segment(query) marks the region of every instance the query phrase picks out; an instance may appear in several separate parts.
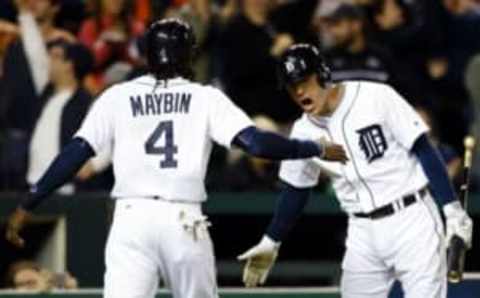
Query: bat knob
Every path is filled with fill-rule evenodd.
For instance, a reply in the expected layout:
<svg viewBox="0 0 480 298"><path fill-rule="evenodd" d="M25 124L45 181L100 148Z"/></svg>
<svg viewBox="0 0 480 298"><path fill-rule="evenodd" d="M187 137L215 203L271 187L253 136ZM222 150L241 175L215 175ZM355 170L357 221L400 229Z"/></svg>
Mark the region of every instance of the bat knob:
<svg viewBox="0 0 480 298"><path fill-rule="evenodd" d="M475 138L472 136L469 136L465 137L464 141L464 145L466 149L473 149L473 148L475 145Z"/></svg>
<svg viewBox="0 0 480 298"><path fill-rule="evenodd" d="M449 282L455 284L460 283L462 280L462 275L457 271L451 271L449 272L447 277Z"/></svg>

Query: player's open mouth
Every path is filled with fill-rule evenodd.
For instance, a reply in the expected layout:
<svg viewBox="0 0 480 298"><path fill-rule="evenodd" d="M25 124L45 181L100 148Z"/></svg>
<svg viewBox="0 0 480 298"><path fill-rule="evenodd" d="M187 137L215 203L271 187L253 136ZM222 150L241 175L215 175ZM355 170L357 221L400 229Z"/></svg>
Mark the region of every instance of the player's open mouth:
<svg viewBox="0 0 480 298"><path fill-rule="evenodd" d="M300 100L300 104L305 112L310 112L314 109L313 100L310 98L304 98Z"/></svg>

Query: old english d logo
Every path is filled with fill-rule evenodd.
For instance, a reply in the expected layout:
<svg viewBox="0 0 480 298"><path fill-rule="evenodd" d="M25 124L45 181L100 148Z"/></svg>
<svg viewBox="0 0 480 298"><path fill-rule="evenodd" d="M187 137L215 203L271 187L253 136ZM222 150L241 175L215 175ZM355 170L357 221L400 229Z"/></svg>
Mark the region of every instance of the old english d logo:
<svg viewBox="0 0 480 298"><path fill-rule="evenodd" d="M376 124L357 130L357 133L360 135L359 140L359 145L362 151L364 152L369 163L379 158L383 157L384 153L388 147L381 126Z"/></svg>

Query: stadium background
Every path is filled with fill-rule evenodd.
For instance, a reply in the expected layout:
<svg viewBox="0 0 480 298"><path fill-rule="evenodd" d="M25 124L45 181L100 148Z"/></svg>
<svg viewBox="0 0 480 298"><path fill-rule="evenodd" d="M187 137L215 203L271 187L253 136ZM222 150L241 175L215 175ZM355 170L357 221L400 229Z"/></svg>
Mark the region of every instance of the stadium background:
<svg viewBox="0 0 480 298"><path fill-rule="evenodd" d="M188 1L136 0L0 0L0 214L2 223L28 187L28 176L33 163L46 158L33 149L36 132L43 131L42 138L57 138L76 125L72 119L63 116L49 134L46 122L41 120L43 103L53 96L47 87L57 83L54 78L43 78L49 82L45 89L38 89L34 72L35 63L28 55L29 40L24 35L31 25L20 22L17 13L19 5L32 13L45 14L36 20L43 43L48 44L59 39L84 46L91 52L93 61L74 55L70 58L75 65L83 65L87 75L81 82L86 110L97 94L112 84L145 73L142 33L151 20L167 16L179 16L193 23L199 42L195 67L198 80L220 87L263 128L286 134L298 112L278 86L274 72L276 58L293 42L313 42L320 46L329 60L335 80L366 79L392 84L427 118L433 128L431 137L444 157L454 183L459 180L463 137L478 130L476 122L480 97L480 2L473 0L193 0ZM68 270L82 288L97 288L101 286L103 269L103 248L112 207L107 195L113 180L109 166L106 162L85 167L72 184L46 203L25 233L28 243L26 250L17 251L0 239L0 284L7 289L14 287L9 278L13 263L20 260L32 260L43 269L57 275ZM277 164L245 157L240 152L215 148L206 182L211 194L205 210L213 224L211 230L218 261L219 284L223 287L241 287L241 266L234 257L258 240L269 220L278 187L276 178ZM346 218L340 211L326 177L322 178L305 214L282 247L280 260L273 271L267 286L298 287L334 287L338 285L340 263L344 250ZM478 161L474 167L470 211L476 225L480 216L479 173ZM466 266L469 272L480 271L479 231L475 228L473 248L469 253ZM457 297L480 297L479 283L472 274L468 290L453 290ZM309 297L294 293L292 297Z"/></svg>

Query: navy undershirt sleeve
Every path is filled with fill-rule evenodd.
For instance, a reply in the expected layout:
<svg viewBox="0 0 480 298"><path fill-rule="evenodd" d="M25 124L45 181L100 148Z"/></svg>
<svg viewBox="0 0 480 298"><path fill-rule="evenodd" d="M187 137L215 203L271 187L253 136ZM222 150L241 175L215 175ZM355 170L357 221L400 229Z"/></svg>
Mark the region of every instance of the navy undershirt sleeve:
<svg viewBox="0 0 480 298"><path fill-rule="evenodd" d="M254 156L273 160L294 159L298 159L314 157L318 157L322 155L322 149L319 144L312 141L303 141L285 138L277 134L260 130L253 126L251 126L238 133L233 140L233 144L237 146L249 154Z"/></svg>
<svg viewBox="0 0 480 298"><path fill-rule="evenodd" d="M412 148L412 152L416 155L422 165L423 169L429 180L431 190L432 190L435 200L442 206L457 199L453 186L449 178L446 167L441 158L437 150L433 146L424 133L415 142Z"/></svg>
<svg viewBox="0 0 480 298"><path fill-rule="evenodd" d="M284 240L302 213L311 193L311 188L296 188L288 184L284 184L277 200L273 217L267 229L266 234L275 241L280 242Z"/></svg>
<svg viewBox="0 0 480 298"><path fill-rule="evenodd" d="M68 181L73 178L88 159L95 155L93 150L89 144L84 140L80 138L75 138L67 144L59 155L53 161L45 173L36 184L32 186L28 196L20 203L20 207L27 210L32 210L38 206L44 199L58 188Z"/></svg>

